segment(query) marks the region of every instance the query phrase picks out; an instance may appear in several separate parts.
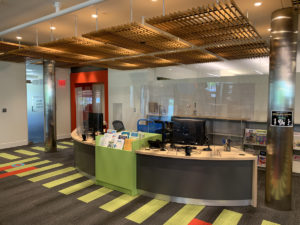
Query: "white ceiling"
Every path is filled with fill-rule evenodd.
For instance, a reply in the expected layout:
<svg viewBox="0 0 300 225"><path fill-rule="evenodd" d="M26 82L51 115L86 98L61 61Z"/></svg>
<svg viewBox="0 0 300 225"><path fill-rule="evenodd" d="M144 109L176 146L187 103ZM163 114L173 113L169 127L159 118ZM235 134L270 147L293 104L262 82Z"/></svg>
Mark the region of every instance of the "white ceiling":
<svg viewBox="0 0 300 225"><path fill-rule="evenodd" d="M126 23L130 21L130 0L107 0L103 2L67 15L20 30L17 32L13 32L2 37L6 41L17 42L16 38L17 34L23 37L22 43L29 44L34 44L36 39L36 30L38 30L39 36L39 43L50 42L50 25L52 24L57 28L54 32L54 39L74 36L75 25L75 14L78 18L78 35L90 32L95 30L95 20L91 16L98 8L99 14L99 28L102 28ZM55 12L53 5L54 0L0 0L0 32L9 28ZM260 0L264 3L259 7L255 7L253 3L259 0L236 0L235 1L243 13L248 12L249 18L258 31L264 38L268 38L269 34L268 29L270 26L270 21L271 13L282 6L286 7L291 6L290 0ZM158 16L162 14L162 0L157 0L157 2L152 2L152 0L133 0L133 13L134 21L141 22L142 16L148 17ZM216 3L216 0L165 0L166 14L199 6ZM62 9L83 2L83 0L60 0L62 4Z"/></svg>

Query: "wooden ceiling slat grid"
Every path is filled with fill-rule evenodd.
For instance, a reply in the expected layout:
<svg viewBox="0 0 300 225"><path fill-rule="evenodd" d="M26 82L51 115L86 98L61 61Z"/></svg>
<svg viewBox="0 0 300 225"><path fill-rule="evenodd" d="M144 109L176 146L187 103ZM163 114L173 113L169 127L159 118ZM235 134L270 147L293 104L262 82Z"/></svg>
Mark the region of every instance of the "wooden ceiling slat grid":
<svg viewBox="0 0 300 225"><path fill-rule="evenodd" d="M168 50L172 50L186 48L190 47L190 46L180 41L172 39L166 35L159 33L155 31L150 28L138 23L134 22L133 23L117 26L101 30L83 35L83 37L92 39L113 45L129 49L136 51L140 53L150 53L158 51Z"/></svg>
<svg viewBox="0 0 300 225"><path fill-rule="evenodd" d="M237 45L226 45L215 47L207 48L207 50L216 54L226 59L233 60L233 59L252 58L262 57L267 56L269 55L269 51L265 43L263 42L252 42L254 43L249 43Z"/></svg>
<svg viewBox="0 0 300 225"><path fill-rule="evenodd" d="M27 57L21 56L20 56L13 54L8 53L4 54L1 54L0 57L0 61L14 62L17 63L25 62L26 58Z"/></svg>
<svg viewBox="0 0 300 225"><path fill-rule="evenodd" d="M188 50L186 51L170 53L164 53L156 55L157 57L165 59L175 63L188 64L200 63L213 62L220 61L218 58L210 54L205 53L199 50Z"/></svg>
<svg viewBox="0 0 300 225"><path fill-rule="evenodd" d="M101 42L85 38L72 37L72 38L61 39L59 40L43 44L41 46L57 50L71 52L71 53L87 55L99 58L100 59L101 59L124 56L128 56L137 54L136 52L126 49L111 45L102 43Z"/></svg>
<svg viewBox="0 0 300 225"><path fill-rule="evenodd" d="M147 19L146 22L151 25L174 35L175 36L199 46L211 44L221 44L227 41L247 39L256 39L260 37L254 27L250 24L248 20L241 12L232 0L228 3L220 2L220 4L211 6L194 8L183 12L178 12L163 16Z"/></svg>
<svg viewBox="0 0 300 225"><path fill-rule="evenodd" d="M58 61L59 62L74 63L78 63L82 62L87 61L97 60L98 58L90 56L77 54L72 53L63 51L56 50L49 48L34 46L32 47L26 47L22 49L11 52L12 53L20 56L24 56L34 58L41 58Z"/></svg>
<svg viewBox="0 0 300 225"><path fill-rule="evenodd" d="M22 45L17 44L13 43L0 41L0 52L1 54L4 53L14 50L25 47Z"/></svg>

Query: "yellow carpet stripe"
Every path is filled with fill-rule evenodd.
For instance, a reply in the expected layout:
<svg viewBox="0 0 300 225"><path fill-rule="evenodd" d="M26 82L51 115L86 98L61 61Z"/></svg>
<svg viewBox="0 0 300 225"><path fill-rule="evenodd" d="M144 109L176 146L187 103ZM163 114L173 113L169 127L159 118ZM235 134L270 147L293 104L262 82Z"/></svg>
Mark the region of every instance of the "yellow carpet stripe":
<svg viewBox="0 0 300 225"><path fill-rule="evenodd" d="M18 174L17 175L18 177L22 177L34 174L48 170L63 166L63 164L59 163L55 163L57 164L54 164L40 168L33 170Z"/></svg>
<svg viewBox="0 0 300 225"><path fill-rule="evenodd" d="M31 156L38 155L38 153L25 150L16 150L15 152L26 155Z"/></svg>
<svg viewBox="0 0 300 225"><path fill-rule="evenodd" d="M205 207L206 206L194 205L185 205L165 223L163 224L166 225L186 225L190 223Z"/></svg>
<svg viewBox="0 0 300 225"><path fill-rule="evenodd" d="M271 222L266 220L263 220L261 225L279 225L281 224Z"/></svg>
<svg viewBox="0 0 300 225"><path fill-rule="evenodd" d="M138 197L138 195L136 196L132 196L125 194L124 194L119 197L99 207L100 208L107 211L112 212L127 204L132 201Z"/></svg>
<svg viewBox="0 0 300 225"><path fill-rule="evenodd" d="M9 166L15 164L28 162L40 159L39 157L32 157L34 158L30 158L22 160L15 161L3 164L0 164L0 168L1 167Z"/></svg>
<svg viewBox="0 0 300 225"><path fill-rule="evenodd" d="M73 143L71 142L66 141L62 142L59 143L63 144L73 146Z"/></svg>
<svg viewBox="0 0 300 225"><path fill-rule="evenodd" d="M57 145L57 148L60 149L64 149L69 148L69 147L61 145Z"/></svg>
<svg viewBox="0 0 300 225"><path fill-rule="evenodd" d="M92 180L89 180L82 182L71 186L61 190L59 190L59 192L64 194L67 195L71 194L78 191L93 185L94 183L94 181Z"/></svg>
<svg viewBox="0 0 300 225"><path fill-rule="evenodd" d="M30 181L35 182L50 178L55 176L59 175L72 171L76 170L75 169L74 167L70 167L63 169L52 172L45 174L29 179Z"/></svg>
<svg viewBox="0 0 300 225"><path fill-rule="evenodd" d="M26 164L23 166L13 168L5 170L6 172L10 172L26 168L31 167L37 166L45 164L52 162L48 160L42 160L44 161L35 162L37 163Z"/></svg>
<svg viewBox="0 0 300 225"><path fill-rule="evenodd" d="M135 211L126 217L127 219L137 223L139 224L143 222L167 204L169 202L156 199L154 199L152 200Z"/></svg>
<svg viewBox="0 0 300 225"><path fill-rule="evenodd" d="M242 214L237 212L232 211L225 209L224 209L220 215L217 218L212 225L237 225L242 216Z"/></svg>
<svg viewBox="0 0 300 225"><path fill-rule="evenodd" d="M45 151L45 148L44 147L34 146L36 147L30 147L34 150L43 151Z"/></svg>
<svg viewBox="0 0 300 225"><path fill-rule="evenodd" d="M101 188L100 188L94 191L82 196L78 198L78 200L82 201L86 203L88 203L105 195L111 192L113 190L103 187Z"/></svg>
<svg viewBox="0 0 300 225"><path fill-rule="evenodd" d="M57 186L68 182L79 178L83 176L82 174L78 173L65 177L61 178L57 180L43 184L43 186L48 187L46 188L51 188Z"/></svg>
<svg viewBox="0 0 300 225"><path fill-rule="evenodd" d="M11 155L13 154L4 153L0 153L0 157L7 159L12 160L20 158L19 156Z"/></svg>

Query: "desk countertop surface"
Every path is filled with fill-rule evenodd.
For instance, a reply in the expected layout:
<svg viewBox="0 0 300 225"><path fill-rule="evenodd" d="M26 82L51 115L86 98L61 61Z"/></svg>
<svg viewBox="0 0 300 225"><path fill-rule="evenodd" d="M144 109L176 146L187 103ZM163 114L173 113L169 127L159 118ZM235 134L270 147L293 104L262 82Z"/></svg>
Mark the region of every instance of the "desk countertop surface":
<svg viewBox="0 0 300 225"><path fill-rule="evenodd" d="M94 146L95 146L95 140L94 140L91 138L89 138L85 141L82 140L82 136L81 138L77 133L77 129L75 129L71 134L72 139L83 144Z"/></svg>
<svg viewBox="0 0 300 225"><path fill-rule="evenodd" d="M184 159L199 160L257 160L257 157L251 154L245 152L237 148L231 147L231 152L223 151L224 147L222 146L211 146L212 151L203 151L203 149L207 147L203 146L197 146L197 149L193 149L192 153L191 151L191 156L186 156L185 153L184 149L177 150L177 151L174 149L170 149L170 148L165 151L161 151L158 149L154 149L146 150L148 149L137 150L136 153L138 154L154 156L172 158Z"/></svg>

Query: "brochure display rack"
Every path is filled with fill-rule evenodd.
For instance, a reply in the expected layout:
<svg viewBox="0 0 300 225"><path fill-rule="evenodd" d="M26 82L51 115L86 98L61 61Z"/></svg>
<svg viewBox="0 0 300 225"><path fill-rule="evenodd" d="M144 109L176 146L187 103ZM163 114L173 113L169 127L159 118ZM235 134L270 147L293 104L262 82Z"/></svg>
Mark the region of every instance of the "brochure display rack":
<svg viewBox="0 0 300 225"><path fill-rule="evenodd" d="M96 136L95 159L95 166L96 164L95 173L96 183L105 187L125 193L131 195L137 195L136 180L136 155L135 151L148 146L148 140L161 140L161 134L147 133L143 133L145 137L132 140L131 145L131 150L121 150L113 148L107 147L99 146L100 140L102 136Z"/></svg>

